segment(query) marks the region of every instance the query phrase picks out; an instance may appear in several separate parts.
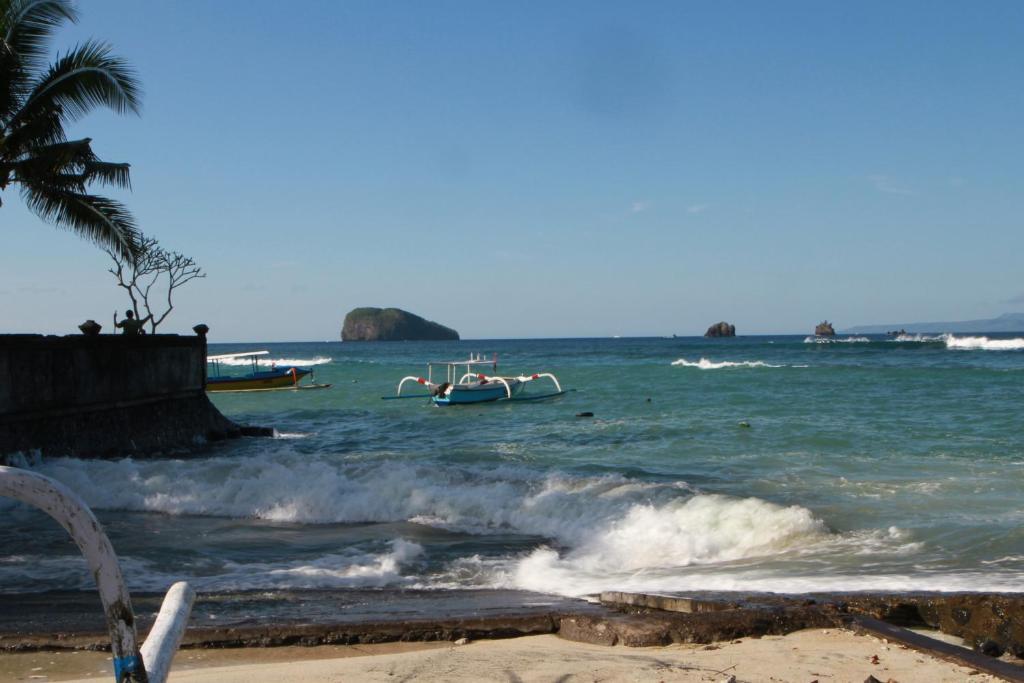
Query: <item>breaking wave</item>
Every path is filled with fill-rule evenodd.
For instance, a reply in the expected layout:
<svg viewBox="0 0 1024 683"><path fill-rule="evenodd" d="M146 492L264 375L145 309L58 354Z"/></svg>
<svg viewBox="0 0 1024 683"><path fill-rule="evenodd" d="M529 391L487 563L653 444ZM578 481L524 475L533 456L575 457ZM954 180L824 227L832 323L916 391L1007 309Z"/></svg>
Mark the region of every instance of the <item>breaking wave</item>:
<svg viewBox="0 0 1024 683"><path fill-rule="evenodd" d="M944 334L935 335L920 334L914 333L916 334L900 334L890 340L896 342L911 343L945 342L948 336Z"/></svg>
<svg viewBox="0 0 1024 683"><path fill-rule="evenodd" d="M762 361L725 361L715 362L703 357L698 362L692 362L682 358L672 362L672 366L678 366L696 368L703 370L744 367L749 368L763 367L770 368L775 368L786 367L782 365L769 364Z"/></svg>
<svg viewBox="0 0 1024 683"><path fill-rule="evenodd" d="M952 335L944 335L947 348L958 350L1012 351L1024 350L1024 338L998 339L993 339L983 336L969 336L959 337Z"/></svg>
<svg viewBox="0 0 1024 683"><path fill-rule="evenodd" d="M831 344L832 343L868 343L872 341L870 338L862 336L838 337L828 337L812 336L814 335L805 337L804 343Z"/></svg>
<svg viewBox="0 0 1024 683"><path fill-rule="evenodd" d="M609 589L798 590L921 587L921 577L844 574L838 567L823 575L815 569L823 558L915 555L922 545L899 529L834 532L807 507L700 491L684 481L649 481L619 474L584 476L512 464L469 465L389 459L342 461L279 450L240 458L219 457L198 460L116 461L49 460L34 468L74 488L93 508L312 523L405 522L479 536L512 534L535 538L532 547L499 555L432 558L423 546L404 538L343 548L312 558L244 561L209 559L211 566L195 565L187 578L151 559L125 558L125 572L132 589L162 591L172 581L185 577L201 590L373 587L432 588L508 588L576 596ZM79 557L12 557L0 558L0 592L30 592L54 584L87 590L90 579ZM935 590L956 590L960 576L933 576ZM783 574L765 568L779 561L797 569ZM995 586L1003 578L989 574L980 585Z"/></svg>
<svg viewBox="0 0 1024 683"><path fill-rule="evenodd" d="M838 338L808 336L804 339L804 343L826 344L845 343L870 343L874 342L919 343L923 344L936 343L944 343L947 349L954 350L971 350L1004 351L1024 350L1024 338L995 339L984 336L957 336L949 333L937 334L915 334L903 334L884 340L877 339L873 340L867 337L857 336Z"/></svg>
<svg viewBox="0 0 1024 683"><path fill-rule="evenodd" d="M709 564L780 553L832 537L824 523L805 507L780 505L756 498L739 498L699 492L684 481L643 481L621 475L585 476L543 472L523 466L456 466L388 461L352 464L297 457L255 456L241 461L221 458L192 461L86 461L59 458L37 468L73 488L94 508L249 518L308 523L349 522L409 522L478 535L514 533L538 537L538 547L527 557L507 557L502 570L481 579L487 585L510 585L531 589L538 566L548 563L612 575ZM417 558L423 548L398 540L386 554L353 556L333 555L315 562L290 562L283 566L224 566L213 585L219 587L378 585L404 583L401 566ZM555 592L572 593L569 584Z"/></svg>

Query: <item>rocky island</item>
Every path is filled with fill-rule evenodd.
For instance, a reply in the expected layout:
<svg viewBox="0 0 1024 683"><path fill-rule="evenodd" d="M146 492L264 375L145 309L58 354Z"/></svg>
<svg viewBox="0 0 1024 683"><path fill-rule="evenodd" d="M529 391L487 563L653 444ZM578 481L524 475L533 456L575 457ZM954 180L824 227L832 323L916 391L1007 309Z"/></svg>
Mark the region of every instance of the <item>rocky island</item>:
<svg viewBox="0 0 1024 683"><path fill-rule="evenodd" d="M460 339L457 331L409 312L395 308L362 307L354 309L346 315L341 332L342 341L443 341Z"/></svg>
<svg viewBox="0 0 1024 683"><path fill-rule="evenodd" d="M716 324L711 325L707 330L704 336L709 338L724 337L735 337L735 326L723 321Z"/></svg>
<svg viewBox="0 0 1024 683"><path fill-rule="evenodd" d="M832 337L836 334L832 324L826 320L816 325L814 333L817 336L823 336Z"/></svg>

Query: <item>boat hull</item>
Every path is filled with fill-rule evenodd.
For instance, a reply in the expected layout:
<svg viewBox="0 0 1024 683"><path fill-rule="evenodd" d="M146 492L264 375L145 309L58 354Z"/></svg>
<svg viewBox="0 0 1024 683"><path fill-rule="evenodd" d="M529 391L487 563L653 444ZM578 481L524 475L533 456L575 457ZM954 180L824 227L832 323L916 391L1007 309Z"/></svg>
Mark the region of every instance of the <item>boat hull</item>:
<svg viewBox="0 0 1024 683"><path fill-rule="evenodd" d="M253 374L241 376L208 377L206 388L208 392L262 390L291 388L295 386L297 381L310 374L310 370L301 368L294 368L290 367L258 372Z"/></svg>
<svg viewBox="0 0 1024 683"><path fill-rule="evenodd" d="M476 384L468 385L457 385L444 397L433 397L434 403L441 406L469 404L490 402L508 399L510 394L502 382L491 382L485 385ZM513 397L522 387L522 383L512 379L509 384Z"/></svg>

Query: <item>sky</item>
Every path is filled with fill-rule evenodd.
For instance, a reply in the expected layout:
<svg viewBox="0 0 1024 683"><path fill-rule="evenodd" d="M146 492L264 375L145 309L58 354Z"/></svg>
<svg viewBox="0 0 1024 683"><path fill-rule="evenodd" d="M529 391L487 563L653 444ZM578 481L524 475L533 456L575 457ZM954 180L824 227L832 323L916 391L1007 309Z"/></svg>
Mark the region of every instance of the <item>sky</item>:
<svg viewBox="0 0 1024 683"><path fill-rule="evenodd" d="M176 291L174 311L160 330L185 333L199 321L211 326L210 341L337 340L345 313L357 306L397 306L455 328L466 338L688 335L726 319L742 334L804 333L825 317L841 327L864 324L985 318L1024 308L1024 2L589 2L311 1L303 3L97 0L80 4L81 22L58 35L54 52L90 37L105 40L138 71L145 92L141 117L98 111L72 126L69 135L90 138L103 159L132 163L132 192L103 190L127 203L145 234L196 259L209 275ZM0 332L72 333L88 317L105 325L128 301L108 271L109 257L93 244L38 220L11 187L0 193Z"/></svg>

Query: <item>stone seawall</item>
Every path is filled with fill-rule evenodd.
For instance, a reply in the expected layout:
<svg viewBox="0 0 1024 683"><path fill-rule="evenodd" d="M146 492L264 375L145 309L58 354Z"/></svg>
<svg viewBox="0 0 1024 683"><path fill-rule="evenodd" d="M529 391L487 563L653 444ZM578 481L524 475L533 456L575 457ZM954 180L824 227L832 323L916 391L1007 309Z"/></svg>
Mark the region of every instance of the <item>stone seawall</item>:
<svg viewBox="0 0 1024 683"><path fill-rule="evenodd" d="M204 442L242 434L242 428L225 418L210 402L205 393L206 339L174 335L118 336L113 335L83 336L0 335L0 458L11 453L36 451L51 456L97 457L127 455L138 457L160 455L193 447Z"/></svg>

